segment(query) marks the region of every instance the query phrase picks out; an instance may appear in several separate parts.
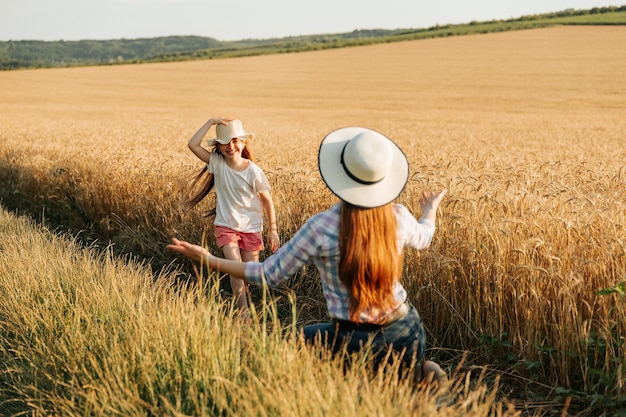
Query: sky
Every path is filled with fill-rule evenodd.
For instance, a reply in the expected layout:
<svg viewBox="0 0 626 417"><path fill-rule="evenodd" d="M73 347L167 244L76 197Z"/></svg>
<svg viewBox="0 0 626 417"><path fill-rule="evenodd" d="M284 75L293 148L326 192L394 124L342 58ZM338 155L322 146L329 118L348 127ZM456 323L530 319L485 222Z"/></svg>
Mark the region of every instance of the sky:
<svg viewBox="0 0 626 417"><path fill-rule="evenodd" d="M177 0L0 0L0 41L17 40L69 41L90 39L97 40L148 38L178 35L193 35L213 38L222 41L250 39L264 39L303 35L341 33L362 29L420 29L440 25L499 19L504 20L528 15L555 12L567 9L590 9L594 7L620 6L626 4L626 0L437 0Z"/></svg>

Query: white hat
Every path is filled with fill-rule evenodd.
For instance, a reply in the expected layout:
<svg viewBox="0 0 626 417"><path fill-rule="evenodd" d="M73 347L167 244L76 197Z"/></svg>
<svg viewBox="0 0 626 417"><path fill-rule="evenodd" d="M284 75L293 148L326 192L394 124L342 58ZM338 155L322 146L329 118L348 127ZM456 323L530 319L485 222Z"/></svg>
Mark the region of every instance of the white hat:
<svg viewBox="0 0 626 417"><path fill-rule="evenodd" d="M359 207L370 208L381 206L391 202L401 194L408 180L409 170L407 158L400 148L392 140L377 132L369 129L358 127L345 127L331 132L324 138L319 148L318 161L320 173L324 181L332 192L344 201Z"/></svg>
<svg viewBox="0 0 626 417"><path fill-rule="evenodd" d="M227 144L234 138L238 138L244 140L254 137L252 133L248 133L244 131L241 120L235 119L228 122L227 126L220 124L216 125L216 137L207 141L207 145L210 146L217 142L223 144Z"/></svg>

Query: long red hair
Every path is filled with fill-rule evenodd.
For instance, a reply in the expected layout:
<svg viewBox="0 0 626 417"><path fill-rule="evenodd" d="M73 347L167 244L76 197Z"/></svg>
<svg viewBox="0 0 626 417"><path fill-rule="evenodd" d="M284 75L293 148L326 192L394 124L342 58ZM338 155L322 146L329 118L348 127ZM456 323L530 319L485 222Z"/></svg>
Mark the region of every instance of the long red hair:
<svg viewBox="0 0 626 417"><path fill-rule="evenodd" d="M351 296L349 309L351 321L360 322L360 313L364 310L370 308L385 310L391 308L394 304L392 288L401 270L402 256L397 247L397 222L393 210L392 203L376 208L362 208L343 202L341 210L339 232L339 247L340 251L339 278L349 290Z"/></svg>
<svg viewBox="0 0 626 417"><path fill-rule="evenodd" d="M189 189L192 190L199 184L200 188L196 193L190 195L186 202L186 208L191 209L201 202L210 192L213 188L215 183L214 180L214 175L208 171L207 163L198 173L192 181ZM241 156L244 158L254 162L254 158L247 143L246 143L242 151ZM213 146L212 153L213 153L212 157L223 157L219 149L217 141ZM207 211L206 215L209 216L215 213L215 209L214 208Z"/></svg>

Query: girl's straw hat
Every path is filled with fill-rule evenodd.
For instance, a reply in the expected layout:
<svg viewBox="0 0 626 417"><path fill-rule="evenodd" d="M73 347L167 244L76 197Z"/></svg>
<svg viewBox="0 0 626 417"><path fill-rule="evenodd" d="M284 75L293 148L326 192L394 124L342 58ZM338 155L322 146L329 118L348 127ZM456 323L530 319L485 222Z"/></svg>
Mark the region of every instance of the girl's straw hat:
<svg viewBox="0 0 626 417"><path fill-rule="evenodd" d="M238 138L244 140L249 139L253 137L253 133L248 133L244 131L241 120L236 119L229 121L227 125L220 124L216 125L216 137L207 141L208 146L212 145L216 142L223 144L227 144L234 138Z"/></svg>
<svg viewBox="0 0 626 417"><path fill-rule="evenodd" d="M392 140L377 132L369 129L358 127L345 127L331 132L324 138L319 148L318 161L320 173L324 181L332 192L342 200L359 207L370 208L382 206L395 200L403 190L408 180L409 170L407 158L400 148Z"/></svg>

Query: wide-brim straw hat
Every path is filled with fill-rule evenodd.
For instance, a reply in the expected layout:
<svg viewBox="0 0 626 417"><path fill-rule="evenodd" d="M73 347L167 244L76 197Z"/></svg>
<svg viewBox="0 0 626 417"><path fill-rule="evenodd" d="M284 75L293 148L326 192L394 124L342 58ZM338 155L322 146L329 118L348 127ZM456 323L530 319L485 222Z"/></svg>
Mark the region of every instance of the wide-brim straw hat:
<svg viewBox="0 0 626 417"><path fill-rule="evenodd" d="M363 127L345 127L333 131L327 134L321 143L319 150L318 159L319 168L322 178L332 192L342 200L358 207L369 208L382 206L393 201L400 195L407 183L409 174L408 160L402 150L390 139L381 133Z"/></svg>
<svg viewBox="0 0 626 417"><path fill-rule="evenodd" d="M222 144L227 144L234 138L238 138L243 140L247 140L253 138L253 133L245 132L241 121L237 119L229 121L227 125L220 124L216 125L216 137L208 140L207 143L210 146L218 142Z"/></svg>

